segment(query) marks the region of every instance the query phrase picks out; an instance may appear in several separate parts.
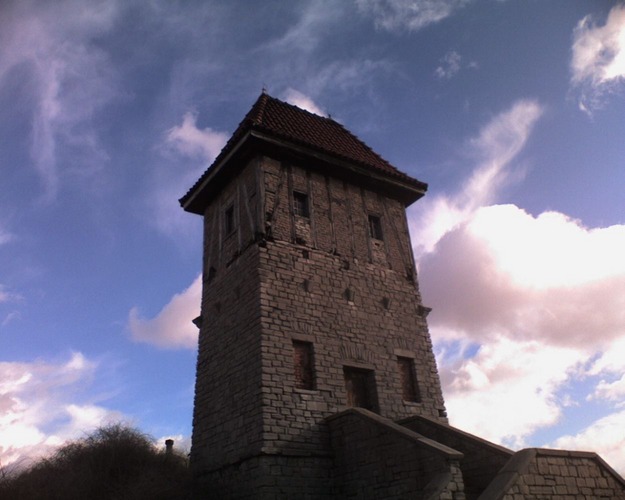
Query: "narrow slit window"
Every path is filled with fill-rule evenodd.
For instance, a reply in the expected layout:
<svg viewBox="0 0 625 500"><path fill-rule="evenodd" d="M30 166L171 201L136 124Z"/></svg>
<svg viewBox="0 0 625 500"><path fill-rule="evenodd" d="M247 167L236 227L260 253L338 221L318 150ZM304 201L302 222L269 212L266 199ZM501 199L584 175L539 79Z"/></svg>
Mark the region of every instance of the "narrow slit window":
<svg viewBox="0 0 625 500"><path fill-rule="evenodd" d="M307 195L301 192L293 191L293 210L295 215L298 216L307 218L310 216L309 207L309 200Z"/></svg>
<svg viewBox="0 0 625 500"><path fill-rule="evenodd" d="M383 240L382 226L380 217L375 215L369 215L368 217L369 229L370 237L377 240Z"/></svg>
<svg viewBox="0 0 625 500"><path fill-rule="evenodd" d="M308 342L293 340L293 361L294 367L295 387L298 389L314 390L314 367L313 344Z"/></svg>
<svg viewBox="0 0 625 500"><path fill-rule="evenodd" d="M402 357L398 357L397 360L399 373L401 382L402 394L402 398L404 401L419 402L420 398L415 372L414 361L412 358Z"/></svg>
<svg viewBox="0 0 625 500"><path fill-rule="evenodd" d="M228 235L234 231L235 227L234 210L234 206L232 205L225 210L224 215L224 231L225 235Z"/></svg>

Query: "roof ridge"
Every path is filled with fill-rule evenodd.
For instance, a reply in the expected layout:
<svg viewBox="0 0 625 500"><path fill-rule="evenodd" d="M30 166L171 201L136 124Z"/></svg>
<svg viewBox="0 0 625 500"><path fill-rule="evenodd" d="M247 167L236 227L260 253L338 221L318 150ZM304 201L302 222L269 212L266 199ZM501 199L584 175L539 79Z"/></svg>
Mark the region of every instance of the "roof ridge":
<svg viewBox="0 0 625 500"><path fill-rule="evenodd" d="M261 97L265 96L267 98L263 103L262 116L264 116L265 110L267 103L267 99L270 100L280 106L291 108L295 113L305 113L315 120L323 120L331 124L340 128L342 132L347 134L352 137L367 151L395 172L399 172L400 171L387 160L374 150L357 135L350 131L340 122L329 116L325 116L315 113L291 103L283 101L266 93L261 96ZM259 123L255 123L256 126L267 127L261 119Z"/></svg>
<svg viewBox="0 0 625 500"><path fill-rule="evenodd" d="M323 154L330 158L349 162L367 171L397 180L424 192L428 185L411 177L398 169L376 152L361 139L336 120L328 116L323 116L271 96L265 90L260 95L208 169L202 175L192 188L180 199L181 204L185 204L219 166L236 148L238 144L256 131L264 136L281 141L285 144L297 145Z"/></svg>

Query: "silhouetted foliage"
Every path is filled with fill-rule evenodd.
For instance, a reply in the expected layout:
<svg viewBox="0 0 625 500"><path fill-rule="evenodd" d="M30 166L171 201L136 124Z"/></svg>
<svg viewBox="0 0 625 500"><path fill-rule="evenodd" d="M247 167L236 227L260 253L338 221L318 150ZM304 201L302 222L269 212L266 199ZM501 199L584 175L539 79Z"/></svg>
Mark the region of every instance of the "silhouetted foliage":
<svg viewBox="0 0 625 500"><path fill-rule="evenodd" d="M139 500L145 499L156 500L185 499L190 497L191 478L186 458L174 452L169 454L155 448L151 439L137 430L117 424L101 428L85 438L65 445L49 458L43 459L21 473L0 477L0 500Z"/></svg>

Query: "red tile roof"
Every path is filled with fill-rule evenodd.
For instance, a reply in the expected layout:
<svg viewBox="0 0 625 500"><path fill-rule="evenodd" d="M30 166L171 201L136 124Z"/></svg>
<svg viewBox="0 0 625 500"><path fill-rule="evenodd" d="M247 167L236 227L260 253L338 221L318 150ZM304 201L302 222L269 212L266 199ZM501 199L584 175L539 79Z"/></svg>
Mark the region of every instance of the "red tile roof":
<svg viewBox="0 0 625 500"><path fill-rule="evenodd" d="M253 130L345 160L355 163L367 170L388 176L425 190L428 186L398 170L340 124L330 118L320 116L262 93L213 163L190 190L180 201L183 206L193 193L210 174L212 169L222 161L235 147L239 141L248 131Z"/></svg>

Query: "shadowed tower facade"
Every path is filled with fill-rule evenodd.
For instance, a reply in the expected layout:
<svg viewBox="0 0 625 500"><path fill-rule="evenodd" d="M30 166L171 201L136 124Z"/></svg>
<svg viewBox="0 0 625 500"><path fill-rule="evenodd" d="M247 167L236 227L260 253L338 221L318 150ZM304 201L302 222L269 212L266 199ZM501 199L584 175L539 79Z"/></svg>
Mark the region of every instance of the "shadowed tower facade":
<svg viewBox="0 0 625 500"><path fill-rule="evenodd" d="M196 321L200 329L191 459L196 476L224 497L296 492L327 496L333 491L333 452L327 418L349 407L361 407L393 420L420 414L446 422L441 388L425 318L429 310L421 304L405 209L424 194L427 186L397 170L337 122L287 104L262 93L213 164L181 200L184 209L204 217L203 287L201 315Z"/></svg>

